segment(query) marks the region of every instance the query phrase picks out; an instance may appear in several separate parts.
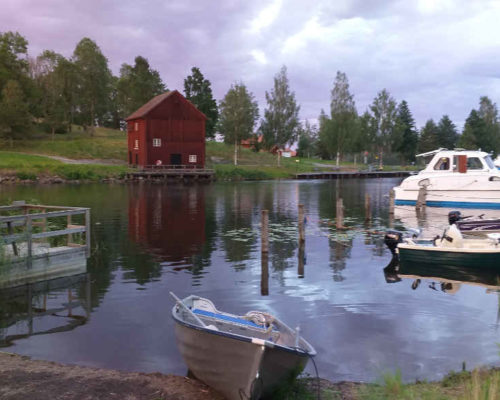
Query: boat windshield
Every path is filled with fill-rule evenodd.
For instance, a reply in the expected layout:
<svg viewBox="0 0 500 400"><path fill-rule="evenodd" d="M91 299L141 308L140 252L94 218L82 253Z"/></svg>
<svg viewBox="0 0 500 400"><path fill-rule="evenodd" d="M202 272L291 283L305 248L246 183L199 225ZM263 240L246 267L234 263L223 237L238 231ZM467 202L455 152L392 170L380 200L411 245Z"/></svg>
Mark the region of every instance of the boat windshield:
<svg viewBox="0 0 500 400"><path fill-rule="evenodd" d="M495 165L493 161L489 155L484 158L484 159L488 167L488 168L492 169L496 169Z"/></svg>

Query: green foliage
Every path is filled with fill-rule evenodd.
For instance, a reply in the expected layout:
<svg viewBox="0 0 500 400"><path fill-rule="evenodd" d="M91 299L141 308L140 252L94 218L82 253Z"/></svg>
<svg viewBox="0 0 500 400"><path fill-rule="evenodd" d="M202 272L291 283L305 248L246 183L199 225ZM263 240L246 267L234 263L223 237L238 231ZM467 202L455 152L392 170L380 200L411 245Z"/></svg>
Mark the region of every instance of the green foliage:
<svg viewBox="0 0 500 400"><path fill-rule="evenodd" d="M213 98L210 80L206 79L197 67L193 67L191 71L192 74L187 77L184 81L184 90L186 98L194 104L200 111L204 113L207 118L206 125L206 137L211 138L215 137L215 129L218 119L219 113L215 99Z"/></svg>
<svg viewBox="0 0 500 400"><path fill-rule="evenodd" d="M385 89L378 93L371 106L370 105L371 117L370 124L373 131L376 145L380 154L380 164L382 165L383 157L383 153L391 152L394 142L396 130L395 127L397 114L396 103L387 90Z"/></svg>
<svg viewBox="0 0 500 400"><path fill-rule="evenodd" d="M426 122L424 127L422 128L420 136L419 145L419 152L426 152L434 150L438 148L438 129L434 121L431 119Z"/></svg>
<svg viewBox="0 0 500 400"><path fill-rule="evenodd" d="M257 103L254 99L253 94L249 92L243 83L234 83L231 87L220 104L220 114L219 118L218 129L223 136L225 143L234 143L235 151L241 140L249 138L253 131L253 128L258 117L258 107ZM234 164L237 165L237 151L234 152Z"/></svg>
<svg viewBox="0 0 500 400"><path fill-rule="evenodd" d="M75 79L76 83L75 88L77 96L76 106L79 111L79 115L83 124L90 127L90 132L93 133L96 120L102 118L106 112L109 102L111 87L111 73L108 67L108 60L102 53L97 44L89 38L83 38L77 45L73 54L73 60L76 70Z"/></svg>
<svg viewBox="0 0 500 400"><path fill-rule="evenodd" d="M167 89L160 76L158 71L151 68L147 59L141 56L136 56L134 67L125 63L121 66L120 72L120 76L116 83L116 98L118 114L121 119L124 119L154 97L165 92Z"/></svg>
<svg viewBox="0 0 500 400"><path fill-rule="evenodd" d="M10 79L5 85L1 93L2 95L0 103L0 133L9 139L12 146L12 140L28 133L32 118L27 105L24 99L24 95L18 82Z"/></svg>
<svg viewBox="0 0 500 400"><path fill-rule="evenodd" d="M488 134L486 125L485 121L481 118L479 114L476 110L472 110L469 116L466 120L463 132L459 140L459 146L468 149L478 149L480 148L487 151L488 149L484 147L488 142Z"/></svg>
<svg viewBox="0 0 500 400"><path fill-rule="evenodd" d="M6 82L13 80L19 82L23 82L28 79L28 63L26 58L28 41L18 33L8 32L0 33L0 93L8 83Z"/></svg>
<svg viewBox="0 0 500 400"><path fill-rule="evenodd" d="M290 91L289 83L287 75L287 70L284 65L274 79L274 87L269 94L266 90L267 107L264 112L264 117L260 127L260 131L264 136L264 140L265 146L269 149L275 145L282 149L286 144L291 144L296 140L299 127L299 120L298 116L300 108L296 103L294 92Z"/></svg>
<svg viewBox="0 0 500 400"><path fill-rule="evenodd" d="M412 161L415 160L415 155L417 151L418 139L418 133L415 126L415 122L407 103L404 99L400 104L397 110L397 115L395 129L395 137L393 141L394 150L401 154L403 159Z"/></svg>
<svg viewBox="0 0 500 400"><path fill-rule="evenodd" d="M438 147L442 147L444 148L451 149L455 148L459 137L456 127L449 117L446 115L444 115L439 122L437 128L438 143Z"/></svg>
<svg viewBox="0 0 500 400"><path fill-rule="evenodd" d="M318 133L316 127L312 125L306 120L305 124L299 128L299 133L297 155L300 157L305 157L309 158L313 156L315 152L315 146L317 138Z"/></svg>

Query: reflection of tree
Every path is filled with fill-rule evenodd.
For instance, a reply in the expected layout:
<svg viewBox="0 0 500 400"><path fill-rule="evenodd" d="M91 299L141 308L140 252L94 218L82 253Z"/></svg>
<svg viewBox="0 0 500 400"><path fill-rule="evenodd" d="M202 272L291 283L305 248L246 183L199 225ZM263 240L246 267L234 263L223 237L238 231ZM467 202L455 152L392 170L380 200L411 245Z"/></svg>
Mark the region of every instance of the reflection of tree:
<svg viewBox="0 0 500 400"><path fill-rule="evenodd" d="M346 258L350 257L351 253L352 243L352 239L345 241L338 240L330 237L329 244L330 253L329 258L329 264L333 271L333 277L335 281L342 281L345 279L342 275L341 271L343 271L346 267Z"/></svg>

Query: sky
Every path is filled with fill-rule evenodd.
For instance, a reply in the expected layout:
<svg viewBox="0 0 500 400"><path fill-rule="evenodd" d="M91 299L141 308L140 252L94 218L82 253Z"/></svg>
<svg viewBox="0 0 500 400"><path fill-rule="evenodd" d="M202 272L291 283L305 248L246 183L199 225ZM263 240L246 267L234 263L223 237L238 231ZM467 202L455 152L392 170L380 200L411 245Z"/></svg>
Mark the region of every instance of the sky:
<svg viewBox="0 0 500 400"><path fill-rule="evenodd" d="M0 31L17 31L29 41L29 56L35 57L47 48L70 58L77 43L85 36L93 39L108 59L111 71L117 76L123 63L133 64L137 54L147 58L152 68L158 71L169 89L183 90L183 82L193 66L197 66L211 83L214 96L219 102L234 82L243 82L254 95L262 114L266 105L265 92L272 89L274 77L284 64L287 68L290 85L301 108L300 118L316 121L321 109L329 110L330 94L337 71L346 72L359 114L363 113L382 89L386 88L396 101L406 100L419 128L431 117L436 121L447 113L460 130L471 109L478 107L480 96L486 95L496 104L500 99L500 1L480 0L228 0L84 0L0 0Z"/></svg>

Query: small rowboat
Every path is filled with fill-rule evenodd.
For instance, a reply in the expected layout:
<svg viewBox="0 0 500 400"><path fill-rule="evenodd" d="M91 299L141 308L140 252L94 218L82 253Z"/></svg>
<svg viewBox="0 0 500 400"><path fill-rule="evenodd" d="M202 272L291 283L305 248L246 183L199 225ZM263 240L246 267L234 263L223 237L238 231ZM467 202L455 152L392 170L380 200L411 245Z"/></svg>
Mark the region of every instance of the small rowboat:
<svg viewBox="0 0 500 400"><path fill-rule="evenodd" d="M396 251L399 255L400 262L422 263L480 268L500 268L500 234L489 233L487 238L481 238L475 239L463 238L462 234L455 224L448 227L442 236L438 236L433 239L404 238L397 246Z"/></svg>
<svg viewBox="0 0 500 400"><path fill-rule="evenodd" d="M300 336L298 330L293 330L277 318L262 312L252 311L242 316L235 315L219 311L210 300L192 295L181 300L172 293L170 294L177 300L171 312L175 322L175 329L179 350L189 369L194 376L219 392L229 400L273 398L273 393L284 385L289 384L305 367L309 359L316 354L314 348Z"/></svg>

